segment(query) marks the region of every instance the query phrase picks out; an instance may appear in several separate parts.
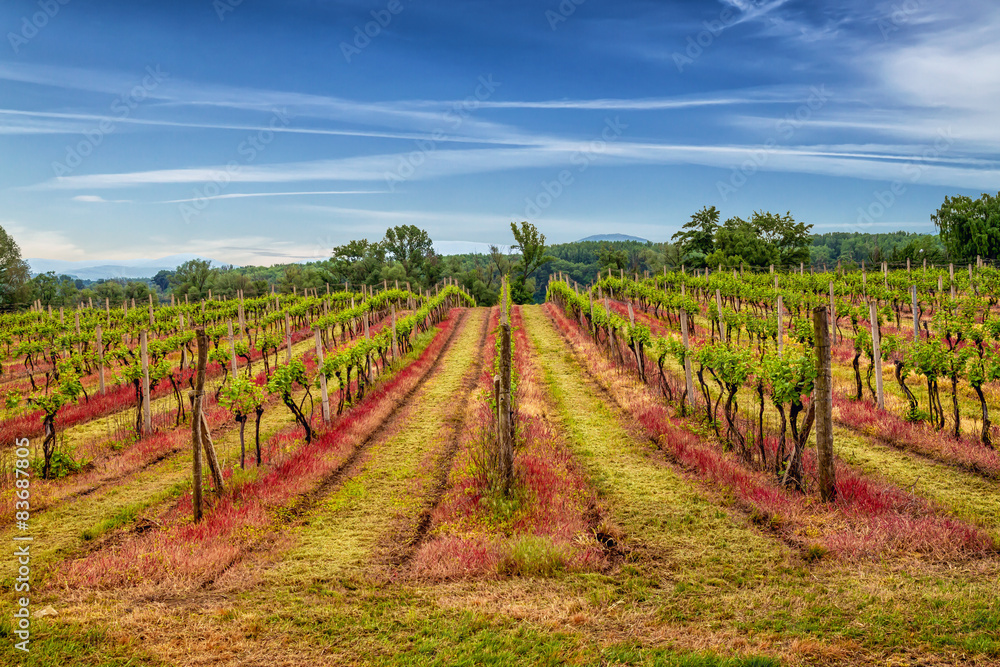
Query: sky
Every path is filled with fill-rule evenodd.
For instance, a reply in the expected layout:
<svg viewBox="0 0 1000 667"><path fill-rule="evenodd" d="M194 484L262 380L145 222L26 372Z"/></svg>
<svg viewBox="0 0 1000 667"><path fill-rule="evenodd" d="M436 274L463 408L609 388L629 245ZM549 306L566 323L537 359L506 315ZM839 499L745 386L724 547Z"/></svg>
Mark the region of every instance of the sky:
<svg viewBox="0 0 1000 667"><path fill-rule="evenodd" d="M508 223L528 219L554 244L594 234L623 233L665 242L702 206L716 206L724 219L761 210L788 212L817 231L935 231L930 216L948 196L999 191L1000 5L993 0L550 0L460 1L410 0L128 0L4 0L0 13L0 224L20 244L23 256L75 261L144 258L190 253L241 265L324 259L334 246L359 238L380 239L391 225L413 224L426 230L445 254L513 242Z"/></svg>

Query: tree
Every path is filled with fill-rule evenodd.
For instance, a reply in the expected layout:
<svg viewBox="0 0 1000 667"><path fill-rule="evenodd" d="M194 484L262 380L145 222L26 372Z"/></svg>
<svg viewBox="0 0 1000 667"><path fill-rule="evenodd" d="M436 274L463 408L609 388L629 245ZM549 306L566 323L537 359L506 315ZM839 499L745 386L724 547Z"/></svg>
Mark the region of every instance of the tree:
<svg viewBox="0 0 1000 667"><path fill-rule="evenodd" d="M407 276L415 282L422 282L424 262L433 251L432 241L427 232L412 225L403 225L387 229L385 237L382 244L388 254L396 261L401 263Z"/></svg>
<svg viewBox="0 0 1000 667"><path fill-rule="evenodd" d="M810 232L813 225L795 221L788 211L784 216L767 212L755 211L750 221L753 228L762 242L772 247L777 254L777 263L785 266L798 264L809 261L809 244Z"/></svg>
<svg viewBox="0 0 1000 667"><path fill-rule="evenodd" d="M374 284L378 274L385 261L386 249L381 243L373 243L365 239L351 241L347 244L333 248L330 264L333 277L337 283L348 282L355 285L368 284Z"/></svg>
<svg viewBox="0 0 1000 667"><path fill-rule="evenodd" d="M30 267L22 258L20 248L13 238L0 226L0 305L10 306L27 300L26 286L30 278Z"/></svg>
<svg viewBox="0 0 1000 667"><path fill-rule="evenodd" d="M103 281L94 286L94 292L100 305L104 304L105 300L113 307L120 305L125 295L124 287L119 283L115 281Z"/></svg>
<svg viewBox="0 0 1000 667"><path fill-rule="evenodd" d="M996 197L984 193L977 201L965 196L945 197L944 204L930 217L938 228L940 239L953 259L969 259L978 255L984 258L996 259L1000 254L1000 193Z"/></svg>
<svg viewBox="0 0 1000 667"><path fill-rule="evenodd" d="M759 228L751 221L746 221L738 217L728 219L723 226L718 228L715 238L715 251L706 257L706 264L712 267L722 264L727 267L739 267L741 262L749 266L766 266L779 260L779 252L776 245L763 239Z"/></svg>
<svg viewBox="0 0 1000 667"><path fill-rule="evenodd" d="M207 260L192 259L178 267L172 276L168 279L173 289L175 296L182 298L188 294L192 300L196 301L207 297L211 278L214 271L211 267L211 262Z"/></svg>
<svg viewBox="0 0 1000 667"><path fill-rule="evenodd" d="M166 292L170 286L170 277L173 276L174 272L166 270L160 270L152 279L152 283L159 287L161 291Z"/></svg>
<svg viewBox="0 0 1000 667"><path fill-rule="evenodd" d="M671 238L671 242L678 246L684 263L696 266L704 266L704 257L712 253L714 249L715 235L719 225L720 212L713 206L706 207L691 216L691 220L687 223Z"/></svg>
<svg viewBox="0 0 1000 667"><path fill-rule="evenodd" d="M545 236L539 232L534 224L525 221L520 223L511 222L510 226L516 242L511 248L520 251L521 257L512 268L511 297L514 302L519 304L530 303L533 299L534 290L528 286L528 282L532 275L544 264L555 259L553 256L546 254Z"/></svg>

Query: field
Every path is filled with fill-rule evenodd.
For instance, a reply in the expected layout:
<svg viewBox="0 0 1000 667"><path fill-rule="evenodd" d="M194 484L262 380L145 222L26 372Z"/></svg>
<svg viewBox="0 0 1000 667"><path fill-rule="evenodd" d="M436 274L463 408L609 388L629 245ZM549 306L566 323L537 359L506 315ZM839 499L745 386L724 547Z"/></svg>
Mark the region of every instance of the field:
<svg viewBox="0 0 1000 667"><path fill-rule="evenodd" d="M925 270L839 274L608 275L589 288L553 279L544 305L480 307L454 284L424 294L390 288L205 303L6 315L0 391L4 394L2 503L0 576L12 591L18 578L17 537L30 535L30 655L15 650L17 597L6 595L0 628L2 664L89 665L601 664L606 665L1000 665L1000 463L988 414L1000 398L995 271L970 267L969 271ZM821 499L813 434L813 308L834 305L832 414L837 498ZM497 441L495 375L503 366L501 338L510 322L514 429L513 483L505 493L490 463ZM191 444L196 327L206 331L204 422L219 461L221 489L206 460L197 493L191 470L208 450ZM30 514L20 523L22 479L30 479ZM882 408L871 372L881 368ZM195 521L196 493L204 494L203 516ZM911 312L911 285L916 286L919 311ZM329 394L326 420L320 392Z"/></svg>

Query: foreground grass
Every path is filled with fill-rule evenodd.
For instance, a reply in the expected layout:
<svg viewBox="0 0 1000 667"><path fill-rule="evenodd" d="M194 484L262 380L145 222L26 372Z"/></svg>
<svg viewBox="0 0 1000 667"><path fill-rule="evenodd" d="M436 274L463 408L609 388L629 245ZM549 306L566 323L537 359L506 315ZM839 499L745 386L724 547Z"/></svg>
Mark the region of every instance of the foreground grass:
<svg viewBox="0 0 1000 667"><path fill-rule="evenodd" d="M1000 612L995 604L1000 565L990 560L957 565L917 561L865 562L848 566L824 559L809 564L729 507L726 495L667 463L601 395L540 309L524 308L524 315L555 410L550 414L620 528L626 552L620 564L602 573L557 572L552 576L436 584L396 582L372 575L371 553L397 514L378 517L365 504L411 516L405 495L422 476L413 469L433 459L434 443L418 443L426 455L410 457L404 450L403 432L386 432L358 473L366 477L365 495L346 493L316 514L335 518L341 512L359 512L375 535L333 568L296 573L244 590L198 592L173 599L130 599L114 594L53 592L32 605L55 604L60 616L35 622L36 652L26 664L61 665L219 664L224 665L375 665L570 664L758 667L778 665L957 664L986 665L1000 663ZM469 338L460 337L436 373L413 399L435 414L399 416L416 429L439 427L451 398L442 379L471 354ZM27 662L11 648L8 625L0 624L0 665ZM325 549L339 550L338 533L331 533ZM309 525L292 548L306 542Z"/></svg>
<svg viewBox="0 0 1000 667"><path fill-rule="evenodd" d="M451 406L461 404L462 398L458 393L464 375L469 371L476 356L486 311L479 309L467 316L440 366L389 428L368 451L363 462L355 466L361 469L349 478L314 511L306 524L287 536L297 544L275 567L264 574L265 584L276 586L295 584L306 586L344 576L358 576L372 563L373 552L380 544L406 541L414 533L416 516L424 506L434 460L452 434L452 428L442 420Z"/></svg>
<svg viewBox="0 0 1000 667"><path fill-rule="evenodd" d="M853 567L830 561L789 563L785 568L765 569L735 586L712 576L713 571L726 571L725 562L707 553L705 558L689 560L681 572L672 574L664 584L673 590L653 594L659 618L686 625L695 633L708 628L723 637L731 633L768 640L791 662L858 664L864 655L886 659L934 654L939 661L964 660L987 665L1000 656L999 613L993 609L999 565L994 558L965 564L933 563L902 557L894 561L860 563ZM574 375L571 361L576 360L567 347L561 354L564 364L559 364L559 353L554 325L540 314L536 316L539 340L554 340L543 360L553 367L566 366L569 373L559 378L559 390L570 395L572 385L585 385L590 379L578 372ZM694 587L687 580L700 574L705 583ZM737 550L753 550L752 541ZM574 415L573 421L582 422L583 415Z"/></svg>

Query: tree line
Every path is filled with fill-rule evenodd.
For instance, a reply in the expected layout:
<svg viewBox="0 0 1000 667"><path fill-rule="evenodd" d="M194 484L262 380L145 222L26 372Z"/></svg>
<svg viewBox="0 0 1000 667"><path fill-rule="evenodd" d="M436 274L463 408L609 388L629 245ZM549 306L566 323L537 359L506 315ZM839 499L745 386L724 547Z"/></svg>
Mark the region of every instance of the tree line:
<svg viewBox="0 0 1000 667"><path fill-rule="evenodd" d="M975 259L994 260L1000 257L1000 193L975 199L965 196L947 197L931 218L937 227L938 234L838 232L813 234L813 225L795 220L790 212L753 211L748 217L733 216L724 221L715 206L701 208L665 243L637 241L583 241L547 246L545 236L531 222L510 223L513 244L505 248L492 244L487 253L439 255L427 231L410 224L389 228L381 240L357 239L331 249L331 256L323 261L256 267L213 266L208 260L191 260L171 271L162 271L148 279L86 281L50 272L32 277L14 239L0 228L0 307L26 307L38 300L46 307L71 307L90 299L115 306L129 300L182 298L197 301L210 295L231 298L242 292L246 297L347 284L354 287L410 283L413 289L429 289L446 277L455 280L482 304L496 304L503 276L510 276L511 299L516 303L543 302L549 276L560 271L579 284L591 284L601 272L653 273L679 268L791 267L806 264L815 267L891 264L960 262Z"/></svg>

